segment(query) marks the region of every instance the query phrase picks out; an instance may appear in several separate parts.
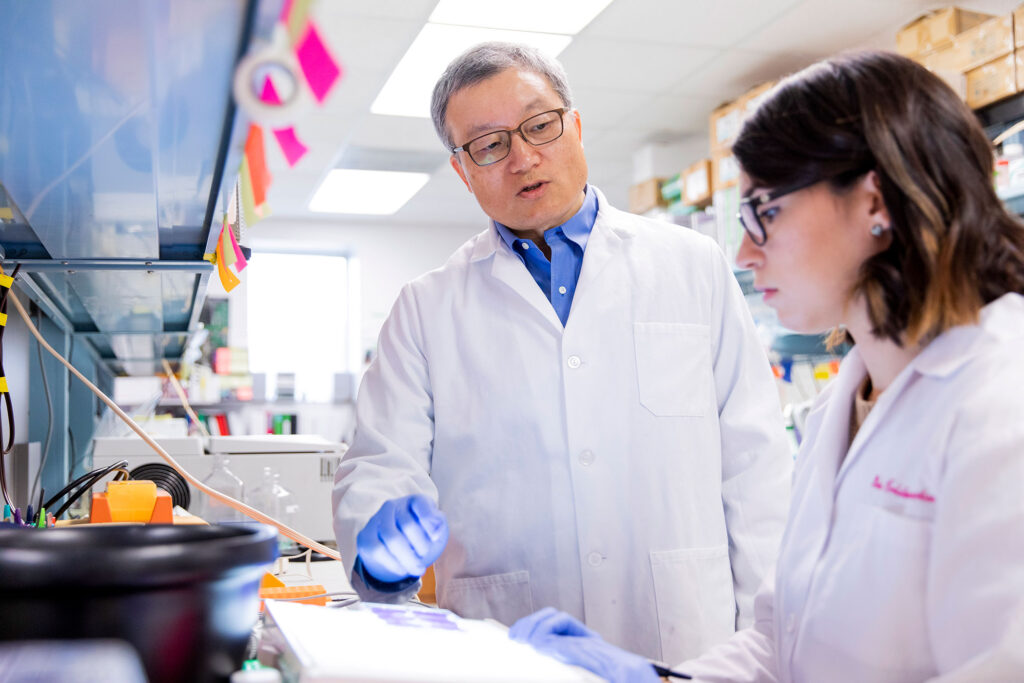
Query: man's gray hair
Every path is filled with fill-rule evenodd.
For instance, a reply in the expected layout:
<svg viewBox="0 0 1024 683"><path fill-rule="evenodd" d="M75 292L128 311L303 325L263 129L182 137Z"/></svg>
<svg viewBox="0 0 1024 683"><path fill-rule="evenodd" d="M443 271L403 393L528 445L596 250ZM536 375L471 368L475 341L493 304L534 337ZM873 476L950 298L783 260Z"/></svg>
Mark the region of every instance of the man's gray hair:
<svg viewBox="0 0 1024 683"><path fill-rule="evenodd" d="M535 48L526 45L502 42L486 42L471 48L450 63L434 87L431 104L431 114L436 133L449 151L456 146L447 127L446 117L449 100L457 91L476 84L508 68L517 68L536 73L546 78L566 108L572 108L572 98L565 71L559 62Z"/></svg>

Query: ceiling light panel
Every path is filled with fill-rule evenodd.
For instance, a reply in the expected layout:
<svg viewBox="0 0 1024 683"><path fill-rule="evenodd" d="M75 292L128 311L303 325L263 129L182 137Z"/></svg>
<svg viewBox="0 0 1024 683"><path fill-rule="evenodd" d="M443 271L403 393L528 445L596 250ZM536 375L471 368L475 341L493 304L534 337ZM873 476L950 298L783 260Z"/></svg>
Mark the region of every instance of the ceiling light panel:
<svg viewBox="0 0 1024 683"><path fill-rule="evenodd" d="M423 117L429 117L430 97L435 83L449 63L468 48L485 41L503 41L525 43L555 57L571 43L571 36L546 33L489 29L485 28L428 23L423 28L390 76L371 107L371 113L378 114Z"/></svg>
<svg viewBox="0 0 1024 683"><path fill-rule="evenodd" d="M309 208L312 212L376 215L390 215L395 213L403 206L426 184L430 177L429 173L417 173L344 169L332 169L310 201Z"/></svg>
<svg viewBox="0 0 1024 683"><path fill-rule="evenodd" d="M440 0L428 21L436 23L534 32L576 35L595 17L610 4L612 0L518 0L514 2L482 2L478 0Z"/></svg>

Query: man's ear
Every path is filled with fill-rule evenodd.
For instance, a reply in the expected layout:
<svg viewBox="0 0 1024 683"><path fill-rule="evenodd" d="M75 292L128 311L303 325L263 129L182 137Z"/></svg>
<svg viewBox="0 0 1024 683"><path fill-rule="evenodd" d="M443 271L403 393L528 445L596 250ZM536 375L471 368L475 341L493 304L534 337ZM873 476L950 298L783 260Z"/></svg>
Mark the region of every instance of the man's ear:
<svg viewBox="0 0 1024 683"><path fill-rule="evenodd" d="M573 110L572 114L577 131L578 139L582 145L582 128L581 115L578 110Z"/></svg>
<svg viewBox="0 0 1024 683"><path fill-rule="evenodd" d="M452 154L449 160L451 166L462 180L471 194L473 190L462 166L456 155Z"/></svg>

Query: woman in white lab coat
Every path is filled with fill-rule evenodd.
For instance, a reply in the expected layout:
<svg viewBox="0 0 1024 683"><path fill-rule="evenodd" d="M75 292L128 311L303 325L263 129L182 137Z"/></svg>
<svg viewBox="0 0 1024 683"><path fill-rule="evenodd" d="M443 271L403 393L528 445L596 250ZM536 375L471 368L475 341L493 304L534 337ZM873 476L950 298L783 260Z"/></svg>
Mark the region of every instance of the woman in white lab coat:
<svg viewBox="0 0 1024 683"><path fill-rule="evenodd" d="M737 259L787 327L803 332L832 331L833 342L847 335L856 343L810 413L795 472L793 499L773 585L767 584L755 601L755 625L679 669L702 681L1024 681L1024 296L1024 226L1005 211L992 186L993 150L973 114L941 80L910 60L889 53L848 54L813 66L783 81L746 123L732 150L741 167L741 219L746 232ZM562 614L544 610L516 623L511 635L617 681L657 680L645 660L612 647Z"/></svg>

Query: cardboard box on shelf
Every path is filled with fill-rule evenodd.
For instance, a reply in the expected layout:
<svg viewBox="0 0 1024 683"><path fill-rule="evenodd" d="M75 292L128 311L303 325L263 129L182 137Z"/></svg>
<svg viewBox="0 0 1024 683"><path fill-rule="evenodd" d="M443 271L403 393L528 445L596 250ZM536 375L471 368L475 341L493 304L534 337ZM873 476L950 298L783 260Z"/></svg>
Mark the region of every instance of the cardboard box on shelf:
<svg viewBox="0 0 1024 683"><path fill-rule="evenodd" d="M660 190L660 186L663 179L659 178L652 178L631 186L629 190L629 211L635 213L642 214L659 206L664 206L665 202L662 198Z"/></svg>
<svg viewBox="0 0 1024 683"><path fill-rule="evenodd" d="M1013 13L1014 34L1015 38L1015 48L1019 48L1024 47L1024 3L1015 9Z"/></svg>
<svg viewBox="0 0 1024 683"><path fill-rule="evenodd" d="M727 150L738 133L742 122L742 109L743 103L740 98L731 102L722 105L715 109L710 116L709 124L710 138L710 145L712 152Z"/></svg>
<svg viewBox="0 0 1024 683"><path fill-rule="evenodd" d="M703 159L688 167L681 174L684 179L683 192L683 202L688 205L702 207L710 203L712 195L711 180L711 159Z"/></svg>
<svg viewBox="0 0 1024 683"><path fill-rule="evenodd" d="M740 98L743 103L744 114L743 115L743 121L747 117L754 113L759 105L769 96L777 81L768 81L752 88Z"/></svg>
<svg viewBox="0 0 1024 683"><path fill-rule="evenodd" d="M946 46L952 43L953 37L993 17L993 15L967 11L954 7L948 7L922 16L907 25L897 33L897 51L906 56L918 56Z"/></svg>
<svg viewBox="0 0 1024 683"><path fill-rule="evenodd" d="M978 108L999 100L1016 92L1017 88L1017 80L1014 54L1009 54L974 69L966 73L966 103L972 108Z"/></svg>
<svg viewBox="0 0 1024 683"><path fill-rule="evenodd" d="M1014 55L1015 57L1015 68L1016 90L1019 92L1024 92L1024 49L1015 51Z"/></svg>
<svg viewBox="0 0 1024 683"><path fill-rule="evenodd" d="M738 134L745 120L767 96L777 81L770 81L754 87L733 101L722 105L712 112L709 123L710 135L710 144L712 152L727 152L733 141Z"/></svg>
<svg viewBox="0 0 1024 683"><path fill-rule="evenodd" d="M1014 28L1012 15L1007 15L986 21L954 37L953 46L958 55L961 70L965 72L990 62L1014 51Z"/></svg>
<svg viewBox="0 0 1024 683"><path fill-rule="evenodd" d="M711 164L711 175L712 191L714 192L734 186L738 183L739 169L737 162L730 151L716 153L712 155Z"/></svg>

